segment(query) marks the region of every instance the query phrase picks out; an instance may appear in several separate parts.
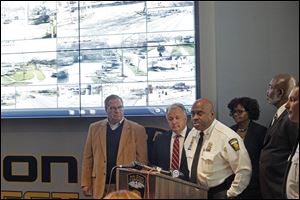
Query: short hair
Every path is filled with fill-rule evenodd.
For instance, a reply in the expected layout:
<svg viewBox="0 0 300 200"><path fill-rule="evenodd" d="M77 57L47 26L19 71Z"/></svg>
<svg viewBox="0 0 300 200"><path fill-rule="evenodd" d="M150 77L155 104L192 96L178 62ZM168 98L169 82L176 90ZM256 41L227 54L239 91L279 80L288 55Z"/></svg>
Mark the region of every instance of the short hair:
<svg viewBox="0 0 300 200"><path fill-rule="evenodd" d="M104 197L104 199L141 199L141 196L135 192L134 191L124 190L118 190L120 191L115 191L111 192Z"/></svg>
<svg viewBox="0 0 300 200"><path fill-rule="evenodd" d="M280 90L283 90L283 97L284 99L288 99L288 97L293 88L295 87L297 83L296 78L289 74L279 74L275 76L272 78L277 80L276 84L276 88Z"/></svg>
<svg viewBox="0 0 300 200"><path fill-rule="evenodd" d="M119 99L123 105L123 101L121 97L117 95L111 94L113 95L108 95L110 96L106 97L105 102L105 110L107 110L109 105L109 101L113 100L114 99Z"/></svg>
<svg viewBox="0 0 300 200"><path fill-rule="evenodd" d="M230 110L231 114L232 113L234 112L234 108L238 106L239 104L244 107L248 114L250 120L258 120L260 115L260 110L259 105L256 99L254 99L247 97L241 97L239 98L235 98L231 100L227 106Z"/></svg>
<svg viewBox="0 0 300 200"><path fill-rule="evenodd" d="M171 109L176 108L180 108L183 112L185 115L186 116L187 116L187 112L185 106L183 104L179 103L175 103L167 107L166 112L166 117L168 117L168 114Z"/></svg>

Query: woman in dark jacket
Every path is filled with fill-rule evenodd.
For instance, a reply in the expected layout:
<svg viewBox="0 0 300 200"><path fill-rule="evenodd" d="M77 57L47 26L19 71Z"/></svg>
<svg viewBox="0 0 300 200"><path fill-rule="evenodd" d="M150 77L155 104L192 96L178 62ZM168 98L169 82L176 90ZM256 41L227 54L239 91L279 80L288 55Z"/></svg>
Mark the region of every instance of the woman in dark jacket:
<svg viewBox="0 0 300 200"><path fill-rule="evenodd" d="M242 137L251 160L252 168L252 176L250 182L248 186L239 197L246 199L261 199L261 195L259 181L259 163L260 153L263 145L264 139L267 129L267 128L253 121L259 119L260 112L259 107L257 100L246 97L242 97L240 98L236 98L232 99L228 105L230 112L230 116L235 120L236 124L230 127Z"/></svg>

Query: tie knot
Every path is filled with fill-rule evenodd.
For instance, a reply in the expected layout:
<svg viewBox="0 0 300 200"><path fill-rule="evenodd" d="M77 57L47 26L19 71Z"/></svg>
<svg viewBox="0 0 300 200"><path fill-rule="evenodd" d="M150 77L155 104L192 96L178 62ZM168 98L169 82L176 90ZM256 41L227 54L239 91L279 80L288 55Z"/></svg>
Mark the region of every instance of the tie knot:
<svg viewBox="0 0 300 200"><path fill-rule="evenodd" d="M174 138L177 139L178 137L178 140L181 136L182 135L178 135L176 134Z"/></svg>
<svg viewBox="0 0 300 200"><path fill-rule="evenodd" d="M204 132L202 130L200 133L200 137L203 137L204 136Z"/></svg>

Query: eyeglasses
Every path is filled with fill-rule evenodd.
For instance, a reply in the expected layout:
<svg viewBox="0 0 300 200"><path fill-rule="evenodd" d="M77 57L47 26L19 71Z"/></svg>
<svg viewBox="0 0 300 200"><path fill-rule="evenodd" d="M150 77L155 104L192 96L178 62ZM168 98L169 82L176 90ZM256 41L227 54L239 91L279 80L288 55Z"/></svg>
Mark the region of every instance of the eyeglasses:
<svg viewBox="0 0 300 200"><path fill-rule="evenodd" d="M245 110L235 110L231 112L230 111L230 116L232 116L236 113L239 115L247 111Z"/></svg>

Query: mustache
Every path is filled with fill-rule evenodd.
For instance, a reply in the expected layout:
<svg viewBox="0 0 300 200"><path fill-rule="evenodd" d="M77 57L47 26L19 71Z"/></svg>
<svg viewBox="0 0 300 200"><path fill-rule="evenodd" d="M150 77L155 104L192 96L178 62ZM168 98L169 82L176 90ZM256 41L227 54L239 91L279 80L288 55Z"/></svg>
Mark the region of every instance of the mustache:
<svg viewBox="0 0 300 200"><path fill-rule="evenodd" d="M199 121L195 121L194 123L193 121L193 125L200 125L200 122Z"/></svg>

